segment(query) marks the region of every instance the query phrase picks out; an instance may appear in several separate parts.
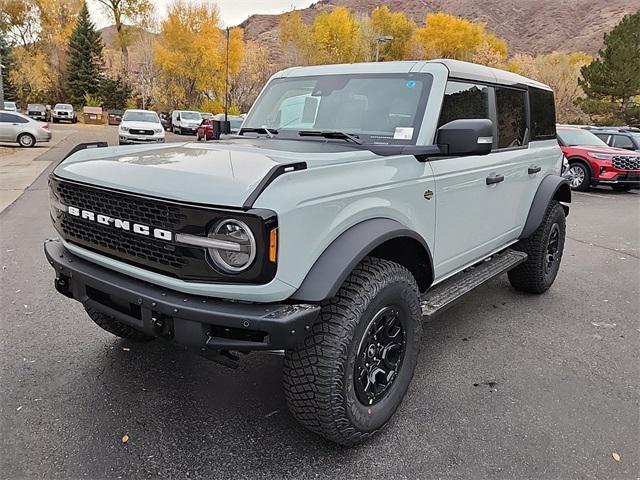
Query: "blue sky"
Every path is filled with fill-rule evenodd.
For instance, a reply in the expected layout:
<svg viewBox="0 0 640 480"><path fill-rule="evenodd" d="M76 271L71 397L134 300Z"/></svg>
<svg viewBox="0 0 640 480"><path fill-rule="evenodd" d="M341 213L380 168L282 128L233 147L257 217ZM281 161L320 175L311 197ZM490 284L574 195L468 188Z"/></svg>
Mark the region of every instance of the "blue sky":
<svg viewBox="0 0 640 480"><path fill-rule="evenodd" d="M203 3L214 3L218 5L225 26L233 26L239 24L249 16L256 13L269 14L276 14L291 10L293 8L304 8L315 2L308 0L196 0L191 1ZM89 0L88 4L92 18L98 29L102 28L112 23L108 19L95 0ZM156 7L158 20L161 20L166 14L167 5L171 3L171 0L151 0Z"/></svg>

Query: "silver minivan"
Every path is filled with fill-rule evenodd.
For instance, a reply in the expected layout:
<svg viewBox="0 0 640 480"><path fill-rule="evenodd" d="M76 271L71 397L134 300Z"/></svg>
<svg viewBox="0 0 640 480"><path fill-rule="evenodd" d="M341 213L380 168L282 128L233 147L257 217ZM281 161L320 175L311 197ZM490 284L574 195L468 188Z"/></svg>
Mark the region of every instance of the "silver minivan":
<svg viewBox="0 0 640 480"><path fill-rule="evenodd" d="M8 111L0 111L0 142L6 142L17 143L23 147L32 147L38 142L47 142L51 140L52 134L47 123L40 122L20 113Z"/></svg>

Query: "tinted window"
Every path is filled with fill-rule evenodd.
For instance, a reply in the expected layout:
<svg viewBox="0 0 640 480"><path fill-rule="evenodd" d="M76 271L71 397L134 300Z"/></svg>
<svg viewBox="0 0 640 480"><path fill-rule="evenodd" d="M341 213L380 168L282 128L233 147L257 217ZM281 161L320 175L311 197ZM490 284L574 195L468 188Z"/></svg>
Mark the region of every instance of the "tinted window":
<svg viewBox="0 0 640 480"><path fill-rule="evenodd" d="M635 149L635 146L630 138L624 135L614 135L613 141L613 145L612 146L620 148L631 149Z"/></svg>
<svg viewBox="0 0 640 480"><path fill-rule="evenodd" d="M605 142L608 142L609 138L609 134L603 133L595 133L594 131L594 135L595 135L599 138Z"/></svg>
<svg viewBox="0 0 640 480"><path fill-rule="evenodd" d="M498 148L511 148L525 145L525 138L527 130L526 109L526 96L525 92L520 90L500 88L496 88L496 112L498 127Z"/></svg>
<svg viewBox="0 0 640 480"><path fill-rule="evenodd" d="M489 118L488 97L489 88L485 86L458 82L448 82L445 92L438 127L456 119L474 119Z"/></svg>
<svg viewBox="0 0 640 480"><path fill-rule="evenodd" d="M26 119L20 116L8 113L0 113L0 122L7 123L28 123L29 120Z"/></svg>
<svg viewBox="0 0 640 480"><path fill-rule="evenodd" d="M551 139L556 137L556 130L555 125L556 123L554 97L553 92L532 87L529 87L529 93L531 120L531 140L538 140Z"/></svg>

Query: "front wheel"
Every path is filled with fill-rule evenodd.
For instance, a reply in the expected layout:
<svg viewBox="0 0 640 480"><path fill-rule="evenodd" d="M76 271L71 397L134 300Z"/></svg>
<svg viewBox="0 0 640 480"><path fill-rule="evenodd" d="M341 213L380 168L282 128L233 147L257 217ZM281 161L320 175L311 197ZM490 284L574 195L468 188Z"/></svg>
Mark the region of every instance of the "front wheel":
<svg viewBox="0 0 640 480"><path fill-rule="evenodd" d="M24 134L19 135L17 139L18 142L21 147L33 147L36 143L35 139L32 135L27 133L22 133Z"/></svg>
<svg viewBox="0 0 640 480"><path fill-rule="evenodd" d="M584 164L580 162L571 162L568 170L566 176L568 178L570 185L570 189L578 191L585 191L589 189L590 183L590 175L589 168Z"/></svg>
<svg viewBox="0 0 640 480"><path fill-rule="evenodd" d="M541 224L535 232L529 237L520 241L512 248L527 253L528 257L526 261L508 272L508 277L513 287L521 291L539 294L545 292L553 284L559 269L564 247L566 230L566 222L564 210L559 202L553 200L548 206Z"/></svg>
<svg viewBox="0 0 640 480"><path fill-rule="evenodd" d="M422 320L418 289L415 280L409 271L396 263L376 258L366 258L350 275L336 296L323 305L320 319L314 326L302 345L285 353L283 376L284 391L291 414L306 428L338 444L352 446L365 441L384 427L400 405L411 381L419 352Z"/></svg>

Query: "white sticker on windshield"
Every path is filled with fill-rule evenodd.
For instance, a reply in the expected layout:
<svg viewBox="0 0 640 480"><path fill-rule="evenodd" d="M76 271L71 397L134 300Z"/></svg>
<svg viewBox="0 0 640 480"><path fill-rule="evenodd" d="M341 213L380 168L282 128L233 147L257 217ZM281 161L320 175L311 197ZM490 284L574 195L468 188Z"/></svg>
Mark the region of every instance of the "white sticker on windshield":
<svg viewBox="0 0 640 480"><path fill-rule="evenodd" d="M393 138L396 139L410 140L413 136L414 128L412 127L396 127L395 130Z"/></svg>

